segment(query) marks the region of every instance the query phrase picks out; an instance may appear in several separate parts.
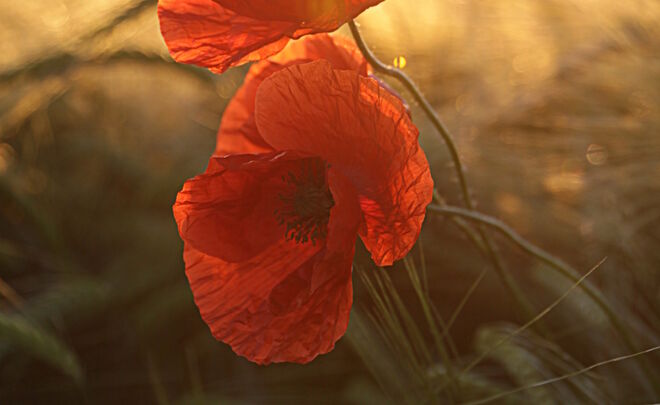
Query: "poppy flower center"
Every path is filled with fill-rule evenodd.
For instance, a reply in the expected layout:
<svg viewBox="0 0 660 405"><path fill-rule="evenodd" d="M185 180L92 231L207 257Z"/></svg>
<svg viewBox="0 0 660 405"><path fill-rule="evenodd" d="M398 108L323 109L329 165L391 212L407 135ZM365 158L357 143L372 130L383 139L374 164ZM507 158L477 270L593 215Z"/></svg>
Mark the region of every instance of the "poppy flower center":
<svg viewBox="0 0 660 405"><path fill-rule="evenodd" d="M324 239L327 235L327 227L331 209L335 203L326 181L325 164L316 158L304 161L297 173L291 172L281 178L285 183L285 191L278 195L282 205L274 211L279 224L286 226L285 233L286 239L302 243L310 241L315 244L317 239Z"/></svg>

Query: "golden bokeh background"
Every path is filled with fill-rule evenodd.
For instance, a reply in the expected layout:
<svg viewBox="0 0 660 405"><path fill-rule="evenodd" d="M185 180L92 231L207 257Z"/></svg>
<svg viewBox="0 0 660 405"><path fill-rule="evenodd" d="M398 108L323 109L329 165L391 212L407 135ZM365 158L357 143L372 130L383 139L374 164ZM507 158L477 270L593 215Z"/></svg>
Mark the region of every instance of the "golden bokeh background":
<svg viewBox="0 0 660 405"><path fill-rule="evenodd" d="M247 67L234 68L220 76L171 62L159 33L154 0L33 0L22 2L0 1L0 382L0 403L322 403L381 404L389 393L381 384L393 376L388 349L371 358L365 349L360 312L336 350L307 366L254 367L212 339L197 314L182 270L181 246L169 208L184 180L205 168L224 107L241 83ZM641 349L660 342L660 15L658 0L415 0L386 0L357 19L368 44L382 60L398 65L418 83L452 133L464 162L478 209L504 220L522 235L584 272L607 256L607 260L591 278L625 320ZM443 319L448 319L476 279L480 281L451 330L460 356L469 359L498 324L523 324L525 319L491 270L479 278L488 265L451 222L429 215L421 238L428 269L430 293ZM600 312L577 290L547 317L552 339L540 343L529 335L478 371L480 378L493 380L503 389L521 386L625 353ZM512 403L649 403L657 400L635 363L623 362L573 384L545 387L510 396ZM500 238L495 239L508 268L539 311L571 286ZM443 142L414 103L411 108L431 164L438 192L449 204L461 205L457 184ZM390 271L406 303L416 298L400 265ZM369 311L370 297L356 276L356 311ZM355 260L362 271L373 271L363 250ZM660 357L652 353L647 359L658 374ZM403 402L410 387L402 387L393 402ZM415 320L424 319L417 307L410 307ZM411 100L396 82L392 87ZM344 26L337 35L350 35Z"/></svg>

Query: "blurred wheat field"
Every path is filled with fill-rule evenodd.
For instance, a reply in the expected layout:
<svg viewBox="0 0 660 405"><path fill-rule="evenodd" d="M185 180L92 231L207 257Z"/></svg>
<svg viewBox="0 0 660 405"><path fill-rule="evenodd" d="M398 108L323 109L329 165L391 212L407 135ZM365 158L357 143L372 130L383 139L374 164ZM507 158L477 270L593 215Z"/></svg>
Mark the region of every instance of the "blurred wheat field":
<svg viewBox="0 0 660 405"><path fill-rule="evenodd" d="M241 83L247 67L234 68L221 76L172 62L160 38L154 0L36 0L0 3L0 195L0 403L156 403L160 404L291 403L469 403L556 378L561 380L494 398L492 403L658 403L660 356L656 351L643 356L652 378L635 359L618 362L569 378L563 377L598 362L629 354L599 309L578 289L497 235L496 241L507 268L539 313L565 293L571 291L539 324L498 343L529 320L454 222L429 214L419 243L408 259L385 271L374 268L365 252L359 250L354 273L355 303L348 335L333 352L305 366L277 365L264 368L252 365L213 340L195 308L183 271L180 243L170 207L184 180L203 170L212 151L223 108ZM418 83L456 138L479 210L504 220L520 234L584 272L607 258L589 277L625 321L640 350L660 345L660 1L572 0L445 0L388 0L358 18L366 40L380 58L388 63L405 58L405 71ZM441 199L460 205L459 189L442 142L416 106L411 106ZM486 359L469 372L451 377L481 355Z"/></svg>

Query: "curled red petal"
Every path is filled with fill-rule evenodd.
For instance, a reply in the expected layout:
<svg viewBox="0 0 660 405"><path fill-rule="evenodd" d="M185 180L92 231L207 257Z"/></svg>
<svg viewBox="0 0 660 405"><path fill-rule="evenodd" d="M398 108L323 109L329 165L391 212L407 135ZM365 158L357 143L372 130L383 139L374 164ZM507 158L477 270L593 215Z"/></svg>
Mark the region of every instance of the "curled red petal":
<svg viewBox="0 0 660 405"><path fill-rule="evenodd" d="M351 268L360 213L355 194L350 184L336 174L329 174L328 180L336 204L331 210L326 243L298 243L281 239L258 254L240 262L230 263L217 257L204 254L184 239L184 257L186 271L196 304L202 317L216 338L230 345L236 353L256 363L288 362L307 363L320 354L329 352L340 337L346 332L352 301Z"/></svg>
<svg viewBox="0 0 660 405"><path fill-rule="evenodd" d="M259 20L238 14L212 0L159 0L158 11L161 33L172 56L176 61L206 67L217 73L222 73L229 67L264 58L279 52L290 39L283 33L295 31L297 24L289 22Z"/></svg>
<svg viewBox="0 0 660 405"><path fill-rule="evenodd" d="M281 52L265 60L253 64L247 74L243 84L231 100L224 112L220 128L218 133L215 154L220 155L243 153L260 153L272 151L272 147L259 134L254 118L255 99L258 87L268 76L286 67L294 64L310 62L319 59L324 59L330 62L334 68L353 70L367 76L370 72L368 64L352 41L341 37L331 36L327 34L319 34L290 42Z"/></svg>
<svg viewBox="0 0 660 405"><path fill-rule="evenodd" d="M272 75L261 84L256 99L256 123L263 138L276 149L294 150L319 156L350 180L356 188L364 218L360 231L360 235L377 265L388 265L401 258L412 248L419 234L427 205L431 202L433 185L427 160L418 143L418 131L400 100L373 80L351 71L334 69L326 60L291 66Z"/></svg>
<svg viewBox="0 0 660 405"><path fill-rule="evenodd" d="M236 66L250 61L260 60L277 53L285 46L289 39L296 39L305 35L333 31L368 8L384 0L326 0L318 1L296 0L256 0L250 1L218 0L159 0L158 11L162 35L172 56L179 62L199 65L220 73L232 66Z"/></svg>

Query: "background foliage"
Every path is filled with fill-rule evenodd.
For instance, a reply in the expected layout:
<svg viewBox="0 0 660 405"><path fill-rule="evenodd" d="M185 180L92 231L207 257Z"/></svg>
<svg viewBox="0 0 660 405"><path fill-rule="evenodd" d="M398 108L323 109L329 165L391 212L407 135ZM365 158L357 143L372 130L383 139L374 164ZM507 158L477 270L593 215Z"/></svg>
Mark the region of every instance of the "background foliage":
<svg viewBox="0 0 660 405"><path fill-rule="evenodd" d="M348 334L335 351L306 366L276 365L264 368L250 364L213 339L197 313L183 273L180 244L170 207L183 181L205 168L224 106L240 84L246 68L236 68L221 76L171 62L160 39L153 0L37 0L0 3L0 214L0 403L356 403L468 402L554 378L561 381L508 394L495 401L515 403L656 403L660 357L657 352L564 378L590 364L629 354L602 314L582 292L499 237L494 237L508 270L538 313L555 301L558 305L532 326L503 339L530 320L456 222L430 213L419 245L407 260L388 270L374 269L363 250L356 258L356 304ZM606 257L590 277L620 315L640 350L660 344L660 104L660 4L654 1L580 0L417 1L389 0L359 18L366 39L385 62L404 55L407 71L421 86L456 137L480 210L505 220L521 234L585 272ZM458 190L443 144L413 104L440 197L448 203L460 205ZM480 356L485 359L465 374L460 371Z"/></svg>

